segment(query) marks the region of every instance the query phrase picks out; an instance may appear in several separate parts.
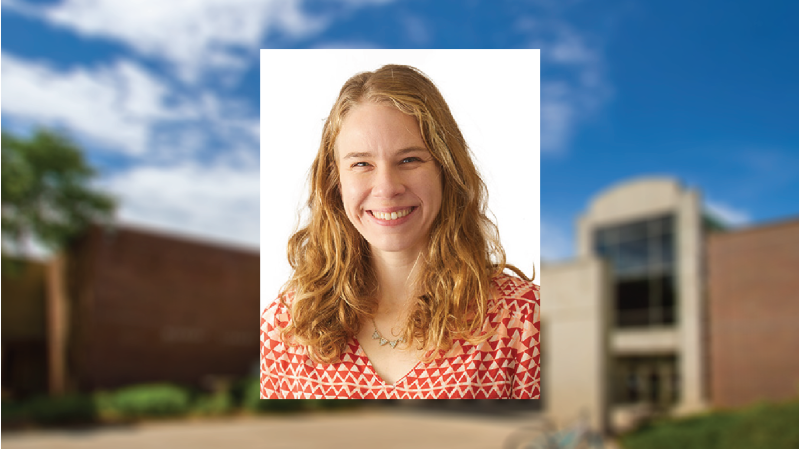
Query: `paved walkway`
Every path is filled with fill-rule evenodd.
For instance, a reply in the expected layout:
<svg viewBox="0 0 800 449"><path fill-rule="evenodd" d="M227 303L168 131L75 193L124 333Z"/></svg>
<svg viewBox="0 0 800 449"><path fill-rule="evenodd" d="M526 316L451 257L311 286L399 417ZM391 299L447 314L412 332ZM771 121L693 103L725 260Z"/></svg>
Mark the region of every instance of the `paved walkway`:
<svg viewBox="0 0 800 449"><path fill-rule="evenodd" d="M190 448L195 449L218 448L284 448L407 449L441 448L478 449L501 448L505 438L516 429L533 421L537 416L532 413L493 416L401 408L397 409L365 409L285 416L266 416L208 420L159 422L120 427L106 427L90 430L63 430L4 432L2 436L3 449L91 449Z"/></svg>

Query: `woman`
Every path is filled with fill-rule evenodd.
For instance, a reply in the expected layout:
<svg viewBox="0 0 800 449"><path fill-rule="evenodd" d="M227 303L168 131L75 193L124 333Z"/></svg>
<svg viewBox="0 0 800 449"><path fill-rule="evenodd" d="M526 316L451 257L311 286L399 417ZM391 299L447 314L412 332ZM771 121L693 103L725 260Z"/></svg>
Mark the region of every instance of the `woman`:
<svg viewBox="0 0 800 449"><path fill-rule="evenodd" d="M344 84L324 126L321 145L311 169L310 222L289 239L288 254L293 273L278 299L263 312L261 322L261 398L539 398L539 289L514 267L507 264L494 224L486 217L486 189L470 157L469 150L441 94L429 79L411 66L386 65L376 71L357 74ZM503 274L508 267L523 279Z"/></svg>

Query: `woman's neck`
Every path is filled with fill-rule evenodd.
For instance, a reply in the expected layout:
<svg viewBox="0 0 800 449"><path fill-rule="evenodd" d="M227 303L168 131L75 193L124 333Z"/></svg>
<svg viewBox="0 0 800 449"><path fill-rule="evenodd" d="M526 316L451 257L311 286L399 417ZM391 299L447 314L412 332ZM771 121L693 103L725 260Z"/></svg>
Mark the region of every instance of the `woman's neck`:
<svg viewBox="0 0 800 449"><path fill-rule="evenodd" d="M378 284L378 301L379 305L377 315L384 315L389 314L394 315L403 313L414 296L414 287L417 275L420 270L419 261L421 257L421 252L413 253L391 253L377 252L373 254L372 261L376 273Z"/></svg>

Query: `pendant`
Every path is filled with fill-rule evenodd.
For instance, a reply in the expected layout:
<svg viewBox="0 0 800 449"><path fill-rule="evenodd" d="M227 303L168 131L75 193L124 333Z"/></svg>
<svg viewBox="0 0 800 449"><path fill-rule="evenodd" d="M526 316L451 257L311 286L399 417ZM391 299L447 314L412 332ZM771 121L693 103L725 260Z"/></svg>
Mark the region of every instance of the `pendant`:
<svg viewBox="0 0 800 449"><path fill-rule="evenodd" d="M379 340L380 347L389 344L393 350L399 342L404 342L404 338L399 339L391 341L383 337L377 329L376 326L372 335L372 339ZM373 324L374 326L374 319Z"/></svg>

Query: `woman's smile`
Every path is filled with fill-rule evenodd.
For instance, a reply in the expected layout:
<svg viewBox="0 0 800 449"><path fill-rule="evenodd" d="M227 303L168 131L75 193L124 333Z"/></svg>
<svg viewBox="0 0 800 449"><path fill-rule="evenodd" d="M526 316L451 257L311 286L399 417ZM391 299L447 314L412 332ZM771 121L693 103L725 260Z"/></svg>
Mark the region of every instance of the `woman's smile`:
<svg viewBox="0 0 800 449"><path fill-rule="evenodd" d="M409 221L403 219L409 217L416 209L416 207L409 207L405 208L394 208L378 210L368 210L367 213L373 217L377 224L384 226L395 226Z"/></svg>

